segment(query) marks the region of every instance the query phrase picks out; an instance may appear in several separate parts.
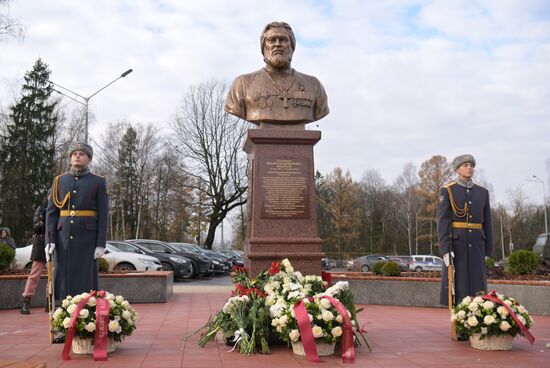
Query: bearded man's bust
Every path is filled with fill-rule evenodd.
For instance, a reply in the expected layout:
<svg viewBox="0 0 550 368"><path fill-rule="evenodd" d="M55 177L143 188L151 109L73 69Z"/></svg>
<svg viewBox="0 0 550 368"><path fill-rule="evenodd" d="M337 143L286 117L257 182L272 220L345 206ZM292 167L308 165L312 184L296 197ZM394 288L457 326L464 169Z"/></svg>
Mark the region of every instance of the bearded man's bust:
<svg viewBox="0 0 550 368"><path fill-rule="evenodd" d="M233 83L227 96L225 110L234 115L262 127L271 127L275 125L296 125L303 126L307 123L319 120L329 113L327 98L324 88L317 78L296 71L290 67L292 57L296 42L293 32L289 25L283 22L274 22L267 25L263 30L260 43L266 66L258 71L237 77Z"/></svg>

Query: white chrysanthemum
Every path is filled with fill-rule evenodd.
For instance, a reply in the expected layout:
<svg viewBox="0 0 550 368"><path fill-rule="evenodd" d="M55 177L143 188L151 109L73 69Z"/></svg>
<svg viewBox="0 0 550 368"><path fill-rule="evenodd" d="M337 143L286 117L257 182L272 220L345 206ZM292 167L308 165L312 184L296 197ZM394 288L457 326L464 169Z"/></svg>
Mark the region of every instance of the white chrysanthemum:
<svg viewBox="0 0 550 368"><path fill-rule="evenodd" d="M67 299L66 299L64 300L63 301L61 306L64 308L67 308L71 303L71 301Z"/></svg>
<svg viewBox="0 0 550 368"><path fill-rule="evenodd" d="M124 300L124 298L120 295L119 295L115 297L115 302L119 304L121 304Z"/></svg>
<svg viewBox="0 0 550 368"><path fill-rule="evenodd" d="M340 323L342 323L343 319L344 318L340 315L337 315L336 317L336 321Z"/></svg>
<svg viewBox="0 0 550 368"><path fill-rule="evenodd" d="M507 309L503 306L499 306L497 309L497 313L499 313L500 314L502 318L504 318L509 314Z"/></svg>
<svg viewBox="0 0 550 368"><path fill-rule="evenodd" d="M320 303L323 308L327 309L331 307L331 303L328 299L324 298L320 300Z"/></svg>
<svg viewBox="0 0 550 368"><path fill-rule="evenodd" d="M63 321L62 323L63 327L68 329L70 326L70 318L68 317L66 317Z"/></svg>
<svg viewBox="0 0 550 368"><path fill-rule="evenodd" d="M89 322L84 328L89 332L94 332L96 329L96 324L93 322Z"/></svg>
<svg viewBox="0 0 550 368"><path fill-rule="evenodd" d="M273 318L271 322L271 324L274 328L275 327L279 325L279 319L277 318Z"/></svg>
<svg viewBox="0 0 550 368"><path fill-rule="evenodd" d="M128 309L130 306L129 302L126 300L122 302L122 306L126 309Z"/></svg>
<svg viewBox="0 0 550 368"><path fill-rule="evenodd" d="M116 332L120 327L120 326L119 322L115 320L110 320L108 326L110 332Z"/></svg>
<svg viewBox="0 0 550 368"><path fill-rule="evenodd" d="M111 299L112 300L108 300L109 304L109 308L112 309L113 309L117 306L116 305L115 301Z"/></svg>
<svg viewBox="0 0 550 368"><path fill-rule="evenodd" d="M287 315L284 315L279 318L279 325L282 325L280 326L284 327L286 326L288 322L288 318Z"/></svg>
<svg viewBox="0 0 550 368"><path fill-rule="evenodd" d="M266 298L266 302L268 306L274 305L276 301L276 297L273 295L268 295Z"/></svg>
<svg viewBox="0 0 550 368"><path fill-rule="evenodd" d="M296 271L295 270L294 275L298 280L298 281L302 282L304 281L304 277L300 271Z"/></svg>
<svg viewBox="0 0 550 368"><path fill-rule="evenodd" d="M466 312L464 310L460 310L457 314L458 319L463 320L464 320L466 316Z"/></svg>
<svg viewBox="0 0 550 368"><path fill-rule="evenodd" d="M290 331L289 336L292 342L297 342L300 337L300 335L299 330L295 329L294 329Z"/></svg>
<svg viewBox="0 0 550 368"><path fill-rule="evenodd" d="M82 298L80 295L78 295L76 296L71 299L71 303L76 305L77 304L79 303Z"/></svg>
<svg viewBox="0 0 550 368"><path fill-rule="evenodd" d="M468 318L467 322L469 326L474 327L478 325L478 321L477 318L472 316Z"/></svg>
<svg viewBox="0 0 550 368"><path fill-rule="evenodd" d="M324 334L322 328L319 326L315 325L312 327L312 331L314 338L318 338L323 337Z"/></svg>
<svg viewBox="0 0 550 368"><path fill-rule="evenodd" d="M526 310L522 305L518 305L517 309L519 313L523 314L524 312L525 314Z"/></svg>
<svg viewBox="0 0 550 368"><path fill-rule="evenodd" d="M333 313L327 310L323 310L322 312L322 316L323 320L329 322L327 321L331 321L335 318L334 317Z"/></svg>
<svg viewBox="0 0 550 368"><path fill-rule="evenodd" d="M59 316L63 313L63 309L61 308L57 308L53 315L54 320L55 319L59 318Z"/></svg>
<svg viewBox="0 0 550 368"><path fill-rule="evenodd" d="M89 316L89 310L84 308L80 310L79 314L79 318L85 319L86 318Z"/></svg>
<svg viewBox="0 0 550 368"><path fill-rule="evenodd" d="M109 300L114 300L115 298L114 294L107 292L105 295L104 299Z"/></svg>
<svg viewBox="0 0 550 368"><path fill-rule="evenodd" d="M342 328L338 326L333 328L332 327L331 333L334 337L338 337L342 335Z"/></svg>
<svg viewBox="0 0 550 368"><path fill-rule="evenodd" d="M473 300L473 302L479 304L483 303L483 298L479 296L476 296Z"/></svg>
<svg viewBox="0 0 550 368"><path fill-rule="evenodd" d="M123 317L126 321L127 320L131 319L132 315L130 311L124 310L122 313L122 319Z"/></svg>
<svg viewBox="0 0 550 368"><path fill-rule="evenodd" d="M494 303L490 301L485 301L483 304L483 308L488 311L489 310L493 309L494 307Z"/></svg>
<svg viewBox="0 0 550 368"><path fill-rule="evenodd" d="M502 321L499 326L502 331L507 332L511 327L511 325L506 321Z"/></svg>
<svg viewBox="0 0 550 368"><path fill-rule="evenodd" d="M96 306L97 302L97 299L94 297L92 297L88 300L87 305L91 307L92 307Z"/></svg>
<svg viewBox="0 0 550 368"><path fill-rule="evenodd" d="M282 312L282 308L279 304L275 304L270 307L270 315L273 317L278 317L280 316Z"/></svg>
<svg viewBox="0 0 550 368"><path fill-rule="evenodd" d="M468 305L468 309L472 312L476 312L478 310L479 306L477 303L473 302Z"/></svg>
<svg viewBox="0 0 550 368"><path fill-rule="evenodd" d="M77 305L76 304L72 304L67 307L67 312L71 315L73 314L77 307Z"/></svg>
<svg viewBox="0 0 550 368"><path fill-rule="evenodd" d="M470 296L468 296L464 298L463 299L461 303L461 304L468 305L471 303L472 299Z"/></svg>
<svg viewBox="0 0 550 368"><path fill-rule="evenodd" d="M495 318L491 315L486 315L483 320L484 324L489 325L493 324L494 322L495 324Z"/></svg>

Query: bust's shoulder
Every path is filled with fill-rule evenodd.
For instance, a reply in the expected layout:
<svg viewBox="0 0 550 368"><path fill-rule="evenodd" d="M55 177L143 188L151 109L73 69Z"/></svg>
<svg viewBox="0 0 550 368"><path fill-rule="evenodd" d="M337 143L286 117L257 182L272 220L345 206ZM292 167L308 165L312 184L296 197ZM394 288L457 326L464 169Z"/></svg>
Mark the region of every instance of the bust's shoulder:
<svg viewBox="0 0 550 368"><path fill-rule="evenodd" d="M261 77L265 76L266 72L263 68L249 73L243 74L235 78L234 84L235 84L239 82L248 82Z"/></svg>

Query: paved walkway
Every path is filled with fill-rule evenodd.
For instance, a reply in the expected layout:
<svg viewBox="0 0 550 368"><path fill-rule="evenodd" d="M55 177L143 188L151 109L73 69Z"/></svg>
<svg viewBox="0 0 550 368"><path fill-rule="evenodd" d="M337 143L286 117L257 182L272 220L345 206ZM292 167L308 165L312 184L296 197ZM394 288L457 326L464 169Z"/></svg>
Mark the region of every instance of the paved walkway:
<svg viewBox="0 0 550 368"><path fill-rule="evenodd" d="M181 339L184 335L195 330L206 322L210 314L222 307L228 294L229 287L219 286L204 286L199 290L179 285L169 303L159 304L133 304L139 315L138 327L135 334L125 340L106 362L94 362L91 357L72 354L73 360L66 362L61 361L62 345L49 345L48 340L48 317L41 307L33 309L31 315L23 316L16 310L0 311L0 368L5 361L46 362L48 367L102 367L130 368L197 367L203 368L218 367L229 368L270 367L287 368L308 366L329 367L343 366L339 356L325 358L323 364L310 363L303 357L294 356L291 350L283 346L274 347L271 355L242 356L235 352L229 353L226 345L214 342L203 349L197 345L198 335L185 343ZM373 353L363 346L356 350L356 367L500 367L550 367L550 349L544 348L550 341L550 316L535 316L535 324L531 331L538 341L532 346L522 337L515 338L513 351L489 352L472 349L467 342L451 342L448 336L448 314L446 309L367 305L360 318L366 325L369 340L373 346Z"/></svg>

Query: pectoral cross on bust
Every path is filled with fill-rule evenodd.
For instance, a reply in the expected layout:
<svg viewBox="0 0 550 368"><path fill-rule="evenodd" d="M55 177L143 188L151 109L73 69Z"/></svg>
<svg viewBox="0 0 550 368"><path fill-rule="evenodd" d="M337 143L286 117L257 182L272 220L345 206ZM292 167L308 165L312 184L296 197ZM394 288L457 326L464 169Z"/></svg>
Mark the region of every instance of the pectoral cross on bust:
<svg viewBox="0 0 550 368"><path fill-rule="evenodd" d="M289 93L287 90L283 90L279 93L279 97L278 98L283 101L283 106L286 110L289 106L288 104L288 100L290 97Z"/></svg>

